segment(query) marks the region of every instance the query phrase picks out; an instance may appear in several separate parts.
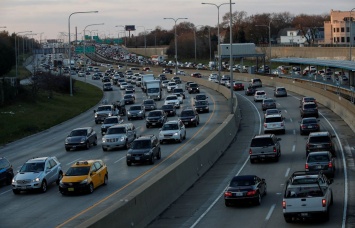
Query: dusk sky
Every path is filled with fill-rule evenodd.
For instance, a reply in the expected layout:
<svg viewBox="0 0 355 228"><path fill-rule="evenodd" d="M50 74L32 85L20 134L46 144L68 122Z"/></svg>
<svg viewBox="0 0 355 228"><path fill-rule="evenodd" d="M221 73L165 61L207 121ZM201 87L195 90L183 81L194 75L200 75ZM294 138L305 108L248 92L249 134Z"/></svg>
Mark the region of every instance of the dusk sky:
<svg viewBox="0 0 355 228"><path fill-rule="evenodd" d="M31 31L38 34L43 32L42 39L58 39L60 32L68 33L68 18L71 13L81 11L99 11L99 13L85 14L76 14L71 16L71 32L72 34L77 26L78 32L82 32L86 25L104 23L104 25L96 26L89 26L86 30L98 30L98 34L104 34L111 37L123 36L122 28L115 25L135 25L138 33L144 31L144 28L138 26L144 26L146 30L152 29L154 30L156 26L160 26L164 29L172 29L175 23L173 20L164 20L163 17L178 18L189 18L186 20L179 20L177 23L184 21L192 22L195 26L200 25L216 26L217 22L217 7L210 5L201 5L202 2L218 4L229 3L229 1L192 0L0 0L0 27L6 26L6 28L0 28L1 31L4 30L11 32ZM331 10L349 11L355 7L355 0L341 0L337 1L331 0L233 0L232 11L246 11L248 16L255 14L289 12L295 16L302 13L309 14L329 14ZM222 21L222 16L229 11L229 4L220 7L220 21ZM39 40L40 36L38 35L33 37Z"/></svg>

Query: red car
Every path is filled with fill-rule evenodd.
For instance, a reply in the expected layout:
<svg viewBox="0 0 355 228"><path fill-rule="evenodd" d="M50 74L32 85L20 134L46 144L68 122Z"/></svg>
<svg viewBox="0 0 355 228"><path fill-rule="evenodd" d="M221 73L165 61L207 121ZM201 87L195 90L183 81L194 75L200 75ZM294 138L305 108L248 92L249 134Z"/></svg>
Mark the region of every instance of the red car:
<svg viewBox="0 0 355 228"><path fill-rule="evenodd" d="M195 72L197 73L193 73L192 72L191 77L200 78L202 77L201 73L199 73Z"/></svg>
<svg viewBox="0 0 355 228"><path fill-rule="evenodd" d="M244 84L243 83L235 82L233 84L233 90L235 91L240 90L244 90Z"/></svg>

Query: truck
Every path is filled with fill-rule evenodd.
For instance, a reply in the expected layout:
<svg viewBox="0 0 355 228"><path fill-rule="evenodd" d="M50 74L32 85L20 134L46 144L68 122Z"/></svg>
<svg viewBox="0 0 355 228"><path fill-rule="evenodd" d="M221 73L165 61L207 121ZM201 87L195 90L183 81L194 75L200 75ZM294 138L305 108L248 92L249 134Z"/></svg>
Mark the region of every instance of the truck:
<svg viewBox="0 0 355 228"><path fill-rule="evenodd" d="M146 81L146 93L148 98L151 99L157 100L161 100L161 85L160 80L152 80L150 81Z"/></svg>
<svg viewBox="0 0 355 228"><path fill-rule="evenodd" d="M252 54L256 54L256 47L254 43L233 43L232 46L232 56L239 56L241 57L246 56ZM229 56L230 54L230 44L221 44L220 47L220 52L222 57L225 56Z"/></svg>
<svg viewBox="0 0 355 228"><path fill-rule="evenodd" d="M144 74L143 76L142 74L141 87L141 88L143 92L146 92L146 83L147 81L151 81L154 80L154 74Z"/></svg>
<svg viewBox="0 0 355 228"><path fill-rule="evenodd" d="M285 188L282 205L284 218L287 223L299 220L305 220L313 218L320 218L326 221L329 219L329 215L330 207L333 203L333 197L332 190L330 185L333 181L328 179L322 172L295 171L290 177L285 184Z"/></svg>

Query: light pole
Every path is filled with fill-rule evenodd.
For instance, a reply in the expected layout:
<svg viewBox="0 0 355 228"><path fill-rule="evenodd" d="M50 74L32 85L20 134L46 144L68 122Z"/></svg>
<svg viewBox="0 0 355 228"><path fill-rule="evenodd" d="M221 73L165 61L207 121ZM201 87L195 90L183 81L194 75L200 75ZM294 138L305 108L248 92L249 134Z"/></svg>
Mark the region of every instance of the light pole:
<svg viewBox="0 0 355 228"><path fill-rule="evenodd" d="M194 39L195 47L194 45L195 51L195 63L197 63L197 42L196 33L197 27L202 26L204 25L198 25L194 27L193 26L194 35Z"/></svg>
<svg viewBox="0 0 355 228"><path fill-rule="evenodd" d="M125 26L121 25L117 25L114 27L123 27L125 32L125 47L127 47L126 42L126 33Z"/></svg>
<svg viewBox="0 0 355 228"><path fill-rule="evenodd" d="M31 31L21 31L23 32L19 32L15 33L15 58L16 68L15 73L17 78L18 72L18 56L17 58L18 53L17 42L16 40L17 34L24 33L33 32Z"/></svg>
<svg viewBox="0 0 355 228"><path fill-rule="evenodd" d="M175 73L177 74L178 65L177 56L177 34L176 27L176 23L178 20L189 19L187 18L164 18L165 20L169 19L174 21L175 23L175 33L174 31L175 37Z"/></svg>
<svg viewBox="0 0 355 228"><path fill-rule="evenodd" d="M217 7L218 15L217 29L218 31L217 30L218 36L218 45L217 49L218 53L218 82L220 82L221 74L221 66L220 49L220 38L219 21L219 10L220 6L230 4L236 4L234 3L223 3L219 5L212 3L202 3L200 4L212 5Z"/></svg>
<svg viewBox="0 0 355 228"><path fill-rule="evenodd" d="M69 42L69 50L68 54L69 56L69 60L70 72L71 70L71 47L70 30L70 20L71 16L75 14L92 13L98 13L98 11L87 11L83 12L74 12L69 15L68 20L68 26ZM70 75L70 96L73 96L72 79L71 72Z"/></svg>
<svg viewBox="0 0 355 228"><path fill-rule="evenodd" d="M254 26L261 27L267 27L269 31L269 69L271 69L271 20L272 22L271 18L268 25L256 25ZM264 74L265 72L265 65L264 67Z"/></svg>
<svg viewBox="0 0 355 228"><path fill-rule="evenodd" d="M351 50L352 46L352 22L353 24L352 15L352 11L355 10L355 8L354 8L350 11L350 15L349 22L350 23L349 30L350 35L349 36L349 60L352 61L352 54Z"/></svg>
<svg viewBox="0 0 355 228"><path fill-rule="evenodd" d="M146 30L144 26L136 26L138 27L142 27L144 30L144 41L145 51L144 54L145 52L144 56L146 57Z"/></svg>

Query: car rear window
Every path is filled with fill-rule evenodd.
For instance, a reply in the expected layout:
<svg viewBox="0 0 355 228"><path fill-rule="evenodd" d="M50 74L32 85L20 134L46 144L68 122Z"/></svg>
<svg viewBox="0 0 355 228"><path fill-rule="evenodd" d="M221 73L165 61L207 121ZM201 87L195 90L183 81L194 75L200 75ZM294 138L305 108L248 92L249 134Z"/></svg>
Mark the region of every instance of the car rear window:
<svg viewBox="0 0 355 228"><path fill-rule="evenodd" d="M257 92L257 95L265 95L265 92Z"/></svg>
<svg viewBox="0 0 355 228"><path fill-rule="evenodd" d="M274 145L273 140L270 138L255 138L253 139L252 139L251 143L251 147L259 147L270 146Z"/></svg>
<svg viewBox="0 0 355 228"><path fill-rule="evenodd" d="M265 118L265 123L281 122L282 122L282 117L267 117L269 118Z"/></svg>
<svg viewBox="0 0 355 228"><path fill-rule="evenodd" d="M329 162L329 158L327 154L322 154L324 155L311 155L309 156L307 161L308 163L313 162Z"/></svg>
<svg viewBox="0 0 355 228"><path fill-rule="evenodd" d="M305 104L304 107L306 109L312 109L318 107L314 104Z"/></svg>
<svg viewBox="0 0 355 228"><path fill-rule="evenodd" d="M309 142L312 143L329 143L330 141L329 137L325 136L319 136L315 137L310 137Z"/></svg>

